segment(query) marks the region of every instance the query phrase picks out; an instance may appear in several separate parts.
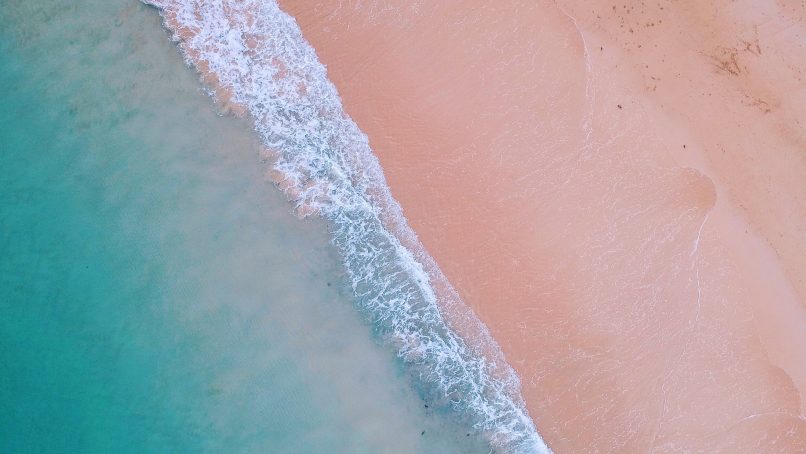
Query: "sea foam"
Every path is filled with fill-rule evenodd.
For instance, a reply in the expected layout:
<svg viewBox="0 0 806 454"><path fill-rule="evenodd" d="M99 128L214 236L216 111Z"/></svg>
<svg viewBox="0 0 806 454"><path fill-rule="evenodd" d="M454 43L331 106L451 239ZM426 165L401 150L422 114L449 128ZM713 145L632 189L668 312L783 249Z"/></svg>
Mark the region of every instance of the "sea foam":
<svg viewBox="0 0 806 454"><path fill-rule="evenodd" d="M358 306L372 325L375 335L394 348L427 399L447 407L485 436L498 452L543 453L551 452L538 434L521 398L519 380L484 327L461 302L405 221L401 209L390 193L379 163L360 128L346 115L336 90L312 48L303 37L297 23L272 0L142 0L158 8L189 64L194 65L201 73L212 95L219 101L250 115L262 142L273 155L272 172L278 185L287 193L301 216L316 214L329 221L333 242L340 251ZM461 327L463 337L456 333L455 327Z"/></svg>

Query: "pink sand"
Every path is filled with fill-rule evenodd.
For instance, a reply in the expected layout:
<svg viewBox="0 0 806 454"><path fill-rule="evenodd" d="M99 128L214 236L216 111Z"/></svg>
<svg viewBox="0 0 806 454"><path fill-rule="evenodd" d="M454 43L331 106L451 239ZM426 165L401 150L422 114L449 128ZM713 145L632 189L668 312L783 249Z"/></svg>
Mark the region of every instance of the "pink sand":
<svg viewBox="0 0 806 454"><path fill-rule="evenodd" d="M556 452L797 452L806 450L806 422L800 395L806 388L806 131L804 5L796 1L664 1L626 6L604 1L477 1L283 0L280 5L295 17L329 71L349 112L368 137L412 226L462 298L486 324L521 377L524 397L541 434Z"/></svg>

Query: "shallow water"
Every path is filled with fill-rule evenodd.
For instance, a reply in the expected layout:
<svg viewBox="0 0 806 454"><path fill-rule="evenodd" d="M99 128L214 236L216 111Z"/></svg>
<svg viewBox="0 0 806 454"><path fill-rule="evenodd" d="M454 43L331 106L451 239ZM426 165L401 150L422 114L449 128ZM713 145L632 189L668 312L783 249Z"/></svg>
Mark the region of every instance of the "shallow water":
<svg viewBox="0 0 806 454"><path fill-rule="evenodd" d="M166 36L155 11L134 1L68 0L12 1L0 8L0 82L5 94L0 110L0 340L0 444L4 452L184 452L189 451L284 452L485 452L488 448L473 434L423 405L392 353L373 342L370 329L354 310L335 249L330 245L324 223L294 219L285 200L263 177L255 138L247 121L220 116Z"/></svg>

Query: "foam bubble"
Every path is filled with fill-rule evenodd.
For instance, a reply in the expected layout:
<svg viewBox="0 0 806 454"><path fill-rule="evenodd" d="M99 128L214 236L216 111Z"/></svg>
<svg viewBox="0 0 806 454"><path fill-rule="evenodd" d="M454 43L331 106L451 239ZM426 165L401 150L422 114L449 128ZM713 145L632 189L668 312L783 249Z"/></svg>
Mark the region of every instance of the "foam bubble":
<svg viewBox="0 0 806 454"><path fill-rule="evenodd" d="M381 168L364 135L344 111L338 94L311 46L304 39L294 19L280 10L273 0L143 0L159 8L188 62L199 69L213 96L231 112L248 112L272 162L271 178L285 191L300 216L319 215L329 221L333 240L342 256L358 306L371 323L375 334L395 349L428 399L449 407L487 437L493 447L500 452L550 452L537 432L520 395L519 380L482 324L465 308L406 222L399 205L392 197ZM450 323L461 324L470 336L460 337Z"/></svg>

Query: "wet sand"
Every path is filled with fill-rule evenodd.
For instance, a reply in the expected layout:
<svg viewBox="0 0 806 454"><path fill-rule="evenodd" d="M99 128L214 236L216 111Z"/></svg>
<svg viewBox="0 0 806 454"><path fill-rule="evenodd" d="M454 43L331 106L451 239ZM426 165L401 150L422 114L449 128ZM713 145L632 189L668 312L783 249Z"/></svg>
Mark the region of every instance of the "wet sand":
<svg viewBox="0 0 806 454"><path fill-rule="evenodd" d="M794 452L806 449L806 423L800 397L806 389L806 281L804 124L804 10L797 2L711 2L709 8L692 1L625 7L604 2L468 2L284 1L280 5L296 18L338 88L348 112L366 134L413 229L463 299L485 323L520 376L528 408L542 435L555 452Z"/></svg>

